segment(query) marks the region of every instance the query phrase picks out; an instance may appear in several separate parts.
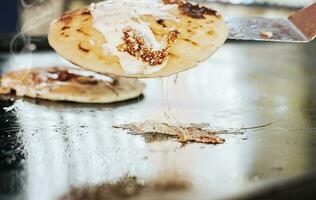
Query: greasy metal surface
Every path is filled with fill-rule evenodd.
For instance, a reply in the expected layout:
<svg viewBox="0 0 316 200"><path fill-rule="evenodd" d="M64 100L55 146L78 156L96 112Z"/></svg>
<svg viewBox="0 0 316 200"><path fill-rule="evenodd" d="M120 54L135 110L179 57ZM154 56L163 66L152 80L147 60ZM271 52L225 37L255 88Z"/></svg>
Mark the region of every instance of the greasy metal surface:
<svg viewBox="0 0 316 200"><path fill-rule="evenodd" d="M267 41L290 42L308 42L309 40L287 19L275 19L259 17L233 17L226 20L229 27L229 34L228 38L238 40L250 40ZM264 37L261 32L270 32L272 33L271 37Z"/></svg>
<svg viewBox="0 0 316 200"><path fill-rule="evenodd" d="M2 100L0 111L0 199L56 200L73 186L95 185L109 181L114 181L127 174L136 176L141 180L148 180L161 174L176 174L184 177L192 183L193 189L186 194L189 199L228 199L253 192L277 183L285 183L291 179L314 172L316 161L316 61L315 56L316 44L242 43L227 43L211 58L196 68L180 74L175 84L174 77L144 81L147 85L142 99L110 105L88 105L52 102L38 100L20 99L13 102ZM164 138L160 141L127 134L119 130L112 130L111 125L116 124L148 120L149 119L173 122L208 122L213 128L222 129L261 125L266 123L273 122L271 126L256 130L249 130L243 135L224 135L226 142L222 145L189 144L183 147L173 139ZM68 63L52 52L40 52L31 54L0 54L1 71L5 71L33 66L47 66Z"/></svg>
<svg viewBox="0 0 316 200"><path fill-rule="evenodd" d="M272 6L289 7L293 7L298 8L303 7L313 2L313 0L301 0L297 1L279 0L195 0L193 1L202 2L216 2L233 4L250 5L265 5Z"/></svg>
<svg viewBox="0 0 316 200"><path fill-rule="evenodd" d="M272 41L287 42L307 42L311 41L315 38L316 34L316 3L315 3L303 9L284 19L280 18L272 19L274 18L254 17L231 17L226 20L229 27L229 39L246 40ZM272 34L271 37L265 37L261 32L269 32Z"/></svg>

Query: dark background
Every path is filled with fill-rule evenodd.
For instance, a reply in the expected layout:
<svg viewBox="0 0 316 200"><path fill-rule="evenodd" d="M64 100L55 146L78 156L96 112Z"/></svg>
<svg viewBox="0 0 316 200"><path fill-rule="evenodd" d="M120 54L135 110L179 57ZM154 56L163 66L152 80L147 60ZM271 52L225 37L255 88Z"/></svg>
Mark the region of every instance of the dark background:
<svg viewBox="0 0 316 200"><path fill-rule="evenodd" d="M1 1L0 14L0 25L1 23L0 29L0 33L3 34L15 33L17 32L18 24L18 5L19 1L17 0L3 0Z"/></svg>

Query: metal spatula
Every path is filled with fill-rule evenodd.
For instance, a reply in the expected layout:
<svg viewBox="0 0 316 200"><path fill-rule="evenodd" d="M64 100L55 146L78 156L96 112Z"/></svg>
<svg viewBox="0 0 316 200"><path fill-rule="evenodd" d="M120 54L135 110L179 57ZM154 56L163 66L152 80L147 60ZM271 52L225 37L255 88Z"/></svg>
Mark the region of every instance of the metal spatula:
<svg viewBox="0 0 316 200"><path fill-rule="evenodd" d="M290 42L310 42L315 38L316 34L316 3L313 4L293 14L287 18L279 18L275 19L260 17L233 17L226 20L228 24L229 28L229 34L228 38L236 40L250 40L267 41Z"/></svg>

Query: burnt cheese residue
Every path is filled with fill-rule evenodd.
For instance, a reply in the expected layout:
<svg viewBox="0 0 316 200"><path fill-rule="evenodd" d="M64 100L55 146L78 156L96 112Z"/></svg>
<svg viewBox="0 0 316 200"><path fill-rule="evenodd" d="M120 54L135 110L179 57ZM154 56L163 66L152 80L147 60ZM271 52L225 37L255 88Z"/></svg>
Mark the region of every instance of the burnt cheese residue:
<svg viewBox="0 0 316 200"><path fill-rule="evenodd" d="M164 174L144 183L140 182L137 177L129 176L124 176L119 180L115 182L109 182L98 185L92 186L88 186L80 188L73 188L61 197L60 196L59 200L117 200L142 199L167 199L162 197L163 194L183 192L189 191L191 188L191 184L188 180L184 179L180 176L175 174Z"/></svg>
<svg viewBox="0 0 316 200"><path fill-rule="evenodd" d="M136 177L131 177L127 176L122 178L118 181L114 183L106 183L99 185L95 186L91 186L80 188L73 188L68 192L61 197L60 200L101 200L105 199L114 200L129 199L134 197L140 194L140 193L144 188L143 184L139 183Z"/></svg>
<svg viewBox="0 0 316 200"><path fill-rule="evenodd" d="M175 138L184 145L191 142L203 143L208 144L223 144L226 140L216 135L220 134L223 131L213 131L205 127L201 127L205 124L179 125L175 125L154 121L146 121L144 122L134 123L119 125L114 125L113 128L124 129L122 130L127 130L135 135L156 134L162 134L170 136Z"/></svg>

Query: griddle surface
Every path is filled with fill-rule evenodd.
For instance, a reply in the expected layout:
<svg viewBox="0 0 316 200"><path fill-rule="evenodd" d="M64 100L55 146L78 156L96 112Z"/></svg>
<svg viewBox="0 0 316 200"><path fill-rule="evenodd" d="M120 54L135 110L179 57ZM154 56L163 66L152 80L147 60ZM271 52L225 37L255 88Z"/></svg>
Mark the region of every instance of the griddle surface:
<svg viewBox="0 0 316 200"><path fill-rule="evenodd" d="M190 180L194 188L187 194L188 199L221 199L242 198L261 190L276 185L282 185L282 190L288 183L295 183L303 177L309 177L309 182L313 184L315 180L311 179L315 170L316 160L316 43L309 44L243 43L226 43L213 57L194 69L180 74L175 84L175 77L143 80L147 86L144 92L144 97L123 103L100 105L74 104L63 102L52 102L25 98L11 101L6 97L2 97L0 112L0 199L56 200L72 187L90 186L116 180L125 175L131 175L145 181L162 174L176 174ZM172 138L147 138L127 134L119 130L115 130L110 127L115 124L143 121L150 119L169 122L209 122L214 129L223 129L256 126L273 122L269 127L245 131L244 135L222 135L226 140L224 145L187 144L183 147ZM34 66L71 65L52 52L35 52L18 54L0 53L1 72Z"/></svg>

